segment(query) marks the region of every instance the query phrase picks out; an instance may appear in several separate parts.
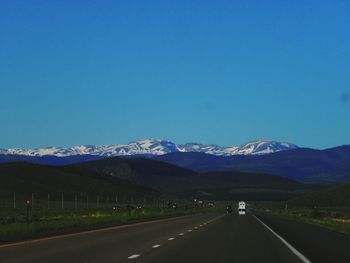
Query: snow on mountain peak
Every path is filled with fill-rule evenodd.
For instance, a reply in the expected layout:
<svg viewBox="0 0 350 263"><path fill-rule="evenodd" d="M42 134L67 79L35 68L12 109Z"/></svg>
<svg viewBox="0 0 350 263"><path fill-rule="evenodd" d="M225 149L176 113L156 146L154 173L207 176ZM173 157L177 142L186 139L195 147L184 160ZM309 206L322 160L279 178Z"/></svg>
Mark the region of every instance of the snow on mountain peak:
<svg viewBox="0 0 350 263"><path fill-rule="evenodd" d="M289 150L299 148L295 145L290 143L282 142L270 141L262 140L258 140L256 141L252 141L247 143L240 146L238 150L239 154L247 155L248 154L253 154L255 155L272 153L280 151Z"/></svg>
<svg viewBox="0 0 350 263"><path fill-rule="evenodd" d="M245 155L257 155L266 154L299 148L295 145L290 143L282 142L259 140L249 142L238 147L236 146L224 147L213 144L187 143L185 144L176 144L170 141L157 139L145 139L141 140L133 141L127 144L93 146L95 145L81 145L70 147L50 147L26 150L17 148L9 149L0 149L0 154L13 155L40 156L48 156L46 155L62 157L77 155L82 155L115 156L142 155L162 155L175 152L200 152L220 156Z"/></svg>

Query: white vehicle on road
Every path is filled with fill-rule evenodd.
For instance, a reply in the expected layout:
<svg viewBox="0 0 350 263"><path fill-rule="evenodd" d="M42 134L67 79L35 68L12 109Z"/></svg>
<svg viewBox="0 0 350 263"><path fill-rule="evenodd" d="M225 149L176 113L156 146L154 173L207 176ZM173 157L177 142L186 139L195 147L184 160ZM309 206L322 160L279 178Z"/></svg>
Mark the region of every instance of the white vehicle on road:
<svg viewBox="0 0 350 263"><path fill-rule="evenodd" d="M239 201L238 204L238 214L241 215L245 215L246 213L246 203L243 201Z"/></svg>

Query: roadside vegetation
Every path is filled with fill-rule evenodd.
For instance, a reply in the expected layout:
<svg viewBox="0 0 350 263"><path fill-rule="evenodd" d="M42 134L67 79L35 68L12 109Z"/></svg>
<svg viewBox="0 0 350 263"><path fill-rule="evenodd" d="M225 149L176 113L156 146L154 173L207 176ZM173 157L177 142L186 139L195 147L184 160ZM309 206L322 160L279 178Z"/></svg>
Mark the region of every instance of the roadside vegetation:
<svg viewBox="0 0 350 263"><path fill-rule="evenodd" d="M5 242L21 240L44 236L53 235L110 226L125 224L152 219L158 219L197 213L203 213L215 211L223 208L215 207L195 207L191 206L173 207L152 207L130 206L119 206L114 208L73 210L69 209L50 209L27 211L23 209L8 209L0 211L0 242Z"/></svg>
<svg viewBox="0 0 350 263"><path fill-rule="evenodd" d="M345 234L350 235L350 207L300 207L289 207L285 204L277 203L271 203L267 204L254 204L252 208L254 212L271 215L287 219L294 220L305 223L310 224L316 225L322 227Z"/></svg>

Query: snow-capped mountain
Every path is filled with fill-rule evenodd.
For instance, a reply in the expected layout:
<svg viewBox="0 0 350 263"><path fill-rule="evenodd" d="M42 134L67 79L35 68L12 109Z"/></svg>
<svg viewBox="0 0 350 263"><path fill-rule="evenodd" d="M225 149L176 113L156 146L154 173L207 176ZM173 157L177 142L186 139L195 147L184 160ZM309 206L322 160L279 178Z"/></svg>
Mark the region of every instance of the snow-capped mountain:
<svg viewBox="0 0 350 263"><path fill-rule="evenodd" d="M220 156L245 155L260 155L299 148L296 145L288 143L272 141L266 141L260 140L256 141L252 141L240 146L223 147L221 146L210 144L209 145L196 143L178 144L166 140L150 139L134 141L127 144L115 145L103 145L99 146L87 145L68 147L49 147L29 150L13 148L13 149L0 149L0 154L9 155L42 156L52 156L63 157L77 155L81 155L114 156L147 155L162 155L175 152L200 152Z"/></svg>
<svg viewBox="0 0 350 263"><path fill-rule="evenodd" d="M266 154L282 151L290 150L298 148L299 147L294 144L283 142L270 141L266 141L260 140L262 141L255 141L249 142L239 147L235 150L233 150L232 154L248 155L253 154L257 155Z"/></svg>
<svg viewBox="0 0 350 263"><path fill-rule="evenodd" d="M201 152L220 156L243 155L256 155L267 154L282 151L294 149L299 148L295 145L290 143L271 141L266 141L259 140L253 141L247 143L240 146L223 147L216 145L211 144L207 145L195 143L190 143L182 145L178 145L179 152Z"/></svg>
<svg viewBox="0 0 350 263"><path fill-rule="evenodd" d="M217 145L211 144L208 145L196 143L186 143L188 144L181 145L177 145L178 150L181 152L200 152L215 155L229 155L227 149L232 148L232 147L223 147ZM233 147L234 148L236 149L238 147Z"/></svg>

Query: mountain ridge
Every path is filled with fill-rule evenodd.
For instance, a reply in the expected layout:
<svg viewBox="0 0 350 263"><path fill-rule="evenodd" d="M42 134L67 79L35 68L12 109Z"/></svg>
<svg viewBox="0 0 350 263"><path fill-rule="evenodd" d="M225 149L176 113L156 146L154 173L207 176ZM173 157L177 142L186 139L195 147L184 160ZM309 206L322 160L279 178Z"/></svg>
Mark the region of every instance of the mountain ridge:
<svg viewBox="0 0 350 263"><path fill-rule="evenodd" d="M350 144L322 150L318 150L307 148L300 148L288 151L282 151L271 154L263 155L249 155L227 156L219 156L207 155L203 153L175 153L153 157L158 160L196 171L197 172L224 171L236 171L252 173L264 173L282 176L305 183L328 184L332 184L346 182L350 181Z"/></svg>
<svg viewBox="0 0 350 263"><path fill-rule="evenodd" d="M177 152L200 152L220 156L247 155L261 155L300 148L292 143L263 140L257 140L248 142L240 146L233 146L225 147L214 144L206 144L194 143L176 144L168 140L152 139L146 139L144 140L132 141L127 144L101 145L97 146L91 145L81 145L69 147L50 147L31 149L26 150L26 149L13 148L5 149L0 148L0 155L7 155L38 156L38 157L47 156L65 157L83 155L93 155L107 157L141 155L153 155L157 156Z"/></svg>

